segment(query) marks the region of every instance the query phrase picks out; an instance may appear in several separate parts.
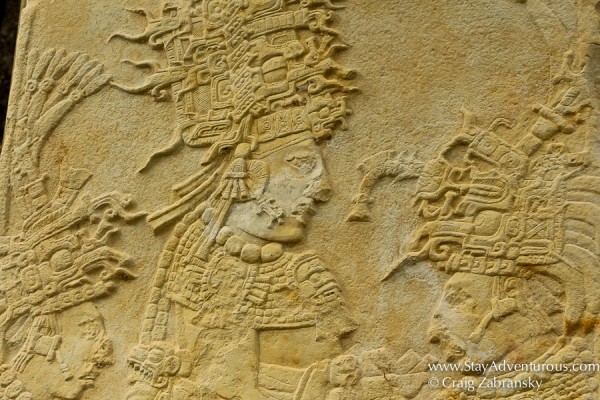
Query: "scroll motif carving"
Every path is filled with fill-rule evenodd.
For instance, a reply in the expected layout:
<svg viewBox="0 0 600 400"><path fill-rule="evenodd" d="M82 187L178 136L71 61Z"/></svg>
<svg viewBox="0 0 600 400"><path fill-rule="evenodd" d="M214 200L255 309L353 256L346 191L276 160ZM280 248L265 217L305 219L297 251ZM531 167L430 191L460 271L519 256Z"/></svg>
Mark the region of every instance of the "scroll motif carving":
<svg viewBox="0 0 600 400"><path fill-rule="evenodd" d="M207 164L222 150L240 141L243 128L262 131L252 133L256 141L268 141L304 131L310 131L315 139L327 138L336 127L346 128L345 117L351 112L340 94L357 90L347 82L355 75L353 71L336 62L332 55L348 46L339 38L339 33L327 25L336 7L330 2L301 2L299 7L282 0L255 3L240 1L225 2L213 1L186 4L164 3L161 17L155 17L145 10L128 10L147 17L148 25L146 31L138 35L115 33L109 40L120 39L143 42L166 52L170 64L163 67L153 61L139 62L125 61L153 71L142 85L112 83L119 89L132 93L149 93L158 101L174 98L179 116L178 124L171 146L155 155L163 155L183 144L194 147L209 147L206 157Z"/></svg>

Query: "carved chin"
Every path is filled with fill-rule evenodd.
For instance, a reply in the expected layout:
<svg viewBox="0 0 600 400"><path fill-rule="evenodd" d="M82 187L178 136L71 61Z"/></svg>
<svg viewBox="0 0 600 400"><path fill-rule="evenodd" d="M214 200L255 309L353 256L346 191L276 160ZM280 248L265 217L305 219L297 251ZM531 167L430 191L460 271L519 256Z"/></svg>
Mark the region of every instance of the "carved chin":
<svg viewBox="0 0 600 400"><path fill-rule="evenodd" d="M93 386L93 382L89 383L82 380L75 380L71 382L66 382L61 385L50 392L53 397L57 399L72 400L76 399L88 388Z"/></svg>
<svg viewBox="0 0 600 400"><path fill-rule="evenodd" d="M285 217L281 224L275 225L265 233L264 239L277 242L288 243L295 243L300 241L304 238L305 227L304 223L294 218Z"/></svg>

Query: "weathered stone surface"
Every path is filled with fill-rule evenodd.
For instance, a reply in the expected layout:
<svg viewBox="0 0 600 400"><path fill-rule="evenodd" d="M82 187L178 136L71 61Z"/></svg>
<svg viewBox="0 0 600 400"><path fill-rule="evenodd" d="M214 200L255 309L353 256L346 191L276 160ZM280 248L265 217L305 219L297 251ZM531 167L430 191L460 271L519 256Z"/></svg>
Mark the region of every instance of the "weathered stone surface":
<svg viewBox="0 0 600 400"><path fill-rule="evenodd" d="M5 399L251 400L548 399L596 399L600 300L600 189L598 125L600 38L597 0L480 0L474 1L372 0L57 0L28 2L22 14L6 136L0 161L1 214L0 261L0 396Z"/></svg>

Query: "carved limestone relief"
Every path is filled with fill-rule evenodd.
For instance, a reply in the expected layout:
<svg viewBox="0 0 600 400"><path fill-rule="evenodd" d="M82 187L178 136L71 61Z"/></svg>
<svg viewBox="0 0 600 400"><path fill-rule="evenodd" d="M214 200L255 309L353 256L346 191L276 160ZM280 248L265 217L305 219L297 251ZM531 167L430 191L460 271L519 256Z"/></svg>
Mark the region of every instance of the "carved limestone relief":
<svg viewBox="0 0 600 400"><path fill-rule="evenodd" d="M438 1L408 0L29 0L23 11L7 130L0 158L0 399L26 400L213 400L598 399L599 383L600 178L599 156L600 3L596 0L516 0Z"/></svg>

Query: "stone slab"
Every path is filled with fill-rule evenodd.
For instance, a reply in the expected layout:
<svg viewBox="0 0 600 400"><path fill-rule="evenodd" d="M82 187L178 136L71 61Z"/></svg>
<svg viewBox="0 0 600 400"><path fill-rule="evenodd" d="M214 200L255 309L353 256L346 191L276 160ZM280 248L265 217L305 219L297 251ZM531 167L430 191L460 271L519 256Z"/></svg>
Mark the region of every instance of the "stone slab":
<svg viewBox="0 0 600 400"><path fill-rule="evenodd" d="M599 120L600 3L596 0L135 0L29 0L22 13L5 141L0 159L0 393L4 399L193 400L597 399L600 232Z"/></svg>

